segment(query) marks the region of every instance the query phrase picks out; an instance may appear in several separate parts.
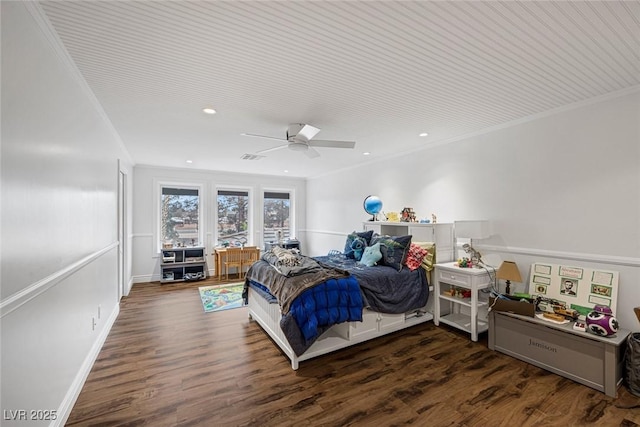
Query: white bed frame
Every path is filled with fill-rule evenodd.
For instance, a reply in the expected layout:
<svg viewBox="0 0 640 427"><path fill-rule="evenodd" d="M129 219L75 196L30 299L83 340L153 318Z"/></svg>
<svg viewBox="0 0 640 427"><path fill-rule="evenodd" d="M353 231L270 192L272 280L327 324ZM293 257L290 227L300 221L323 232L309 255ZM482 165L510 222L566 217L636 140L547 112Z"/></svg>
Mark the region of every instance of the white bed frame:
<svg viewBox="0 0 640 427"><path fill-rule="evenodd" d="M296 356L280 327L281 312L279 304L271 304L258 294L250 286L248 297L249 318L255 320L277 344L291 360L292 369L297 370L300 362L307 360L344 348L422 323L429 321L433 319L431 307L433 298L431 286L429 300L427 305L421 309L401 314L394 314L378 313L364 308L362 322L347 322L335 325L321 335L307 351L300 356Z"/></svg>

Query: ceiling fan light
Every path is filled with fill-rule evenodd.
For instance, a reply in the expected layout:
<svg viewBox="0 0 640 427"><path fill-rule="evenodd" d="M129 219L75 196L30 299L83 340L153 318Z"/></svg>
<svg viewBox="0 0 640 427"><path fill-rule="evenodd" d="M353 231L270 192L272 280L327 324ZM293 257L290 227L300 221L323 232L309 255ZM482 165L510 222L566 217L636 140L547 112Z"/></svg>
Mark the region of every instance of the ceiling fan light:
<svg viewBox="0 0 640 427"><path fill-rule="evenodd" d="M297 142L293 142L295 143L290 143L288 147L292 150L295 151L304 151L308 150L308 145L303 143Z"/></svg>

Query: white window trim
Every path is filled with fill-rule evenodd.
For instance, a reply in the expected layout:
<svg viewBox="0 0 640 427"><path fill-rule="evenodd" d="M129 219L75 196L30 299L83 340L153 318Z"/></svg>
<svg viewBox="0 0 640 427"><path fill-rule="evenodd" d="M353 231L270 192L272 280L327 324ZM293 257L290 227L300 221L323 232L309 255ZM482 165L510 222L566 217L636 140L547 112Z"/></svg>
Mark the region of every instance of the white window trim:
<svg viewBox="0 0 640 427"><path fill-rule="evenodd" d="M160 226L161 222L161 200L162 188L166 187L175 188L194 189L198 191L199 200L198 215L198 242L200 246L206 246L206 242L204 241L205 231L205 225L204 221L206 210L206 197L204 191L204 184L200 183L157 180L155 184L154 199L155 212L154 229L154 239L156 242L156 254L160 254L162 246Z"/></svg>
<svg viewBox="0 0 640 427"><path fill-rule="evenodd" d="M294 188L288 187L275 187L268 186L260 188L259 206L260 204L260 218L259 222L260 226L260 240L257 244L264 248L264 237L263 233L264 227L264 192L274 192L289 193L290 207L289 219L290 223L290 238L297 238L296 217L296 193Z"/></svg>
<svg viewBox="0 0 640 427"><path fill-rule="evenodd" d="M218 229L218 191L243 191L248 193L248 210L247 214L248 224L247 235L248 237L247 246L253 246L255 241L254 234L254 189L248 186L236 185L227 185L219 184L214 187L213 192L214 192L213 197L214 202L213 215L214 221L212 225L213 226L212 235L212 245L214 248L219 240Z"/></svg>

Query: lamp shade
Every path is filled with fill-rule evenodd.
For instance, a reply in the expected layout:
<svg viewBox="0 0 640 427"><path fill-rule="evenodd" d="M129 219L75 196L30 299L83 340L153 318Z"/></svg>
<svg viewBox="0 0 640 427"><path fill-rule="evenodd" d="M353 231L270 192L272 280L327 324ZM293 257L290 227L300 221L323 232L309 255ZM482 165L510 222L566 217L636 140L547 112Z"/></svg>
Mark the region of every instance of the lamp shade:
<svg viewBox="0 0 640 427"><path fill-rule="evenodd" d="M515 262L511 261L503 261L498 270L496 274L496 278L508 281L523 282L518 268Z"/></svg>
<svg viewBox="0 0 640 427"><path fill-rule="evenodd" d="M487 238L491 236L490 230L490 226L489 221L485 220L466 220L464 221L454 221L455 236L458 238L481 239Z"/></svg>

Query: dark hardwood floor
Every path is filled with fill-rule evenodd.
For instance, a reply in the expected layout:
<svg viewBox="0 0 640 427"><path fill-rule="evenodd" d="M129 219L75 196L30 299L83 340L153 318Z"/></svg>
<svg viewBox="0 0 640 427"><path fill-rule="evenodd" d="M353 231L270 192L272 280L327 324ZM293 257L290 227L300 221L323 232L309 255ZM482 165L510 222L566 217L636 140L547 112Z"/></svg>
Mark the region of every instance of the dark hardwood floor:
<svg viewBox="0 0 640 427"><path fill-rule="evenodd" d="M488 349L485 334L478 343L471 342L467 334L428 323L322 357L301 363L299 371L293 371L288 360L255 322L249 320L246 308L204 314L197 288L211 281L163 285L157 283L137 284L121 304L121 311L66 424L72 426L385 426L406 425L433 426L640 426L640 400L622 386L615 399L569 380Z"/></svg>

